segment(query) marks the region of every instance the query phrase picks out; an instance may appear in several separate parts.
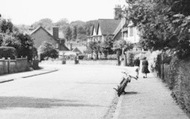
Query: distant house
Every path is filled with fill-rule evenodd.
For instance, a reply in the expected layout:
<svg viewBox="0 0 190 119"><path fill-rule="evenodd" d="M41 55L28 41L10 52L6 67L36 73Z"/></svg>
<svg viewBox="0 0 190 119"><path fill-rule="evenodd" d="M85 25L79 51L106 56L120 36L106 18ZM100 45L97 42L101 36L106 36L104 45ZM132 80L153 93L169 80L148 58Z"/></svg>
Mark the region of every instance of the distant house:
<svg viewBox="0 0 190 119"><path fill-rule="evenodd" d="M66 51L70 50L65 46L65 40L61 38L59 38L59 28L57 27L53 27L53 32L52 34L47 31L46 29L41 26L39 27L30 33L31 36L34 40L34 46L38 49L43 42L45 41L50 43L56 48L60 51Z"/></svg>
<svg viewBox="0 0 190 119"><path fill-rule="evenodd" d="M139 31L138 31L137 27L135 27L132 21L129 21L125 19L127 18L123 18L114 32L114 36L113 39L116 40L120 40L122 39L126 41L127 42L134 44L137 44L138 43L140 39L139 35ZM135 50L137 50L137 46L135 45Z"/></svg>
<svg viewBox="0 0 190 119"><path fill-rule="evenodd" d="M82 54L82 52L78 49L80 48L75 47L77 48L75 48L71 51L78 53L78 54Z"/></svg>
<svg viewBox="0 0 190 119"><path fill-rule="evenodd" d="M89 36L87 41L89 42L92 41L99 42L97 41L101 42L105 40L106 36L110 35L113 36L114 36L114 32L118 25L119 25L120 21L121 20L109 19L98 19L97 22L95 22L94 26L92 28L90 38Z"/></svg>

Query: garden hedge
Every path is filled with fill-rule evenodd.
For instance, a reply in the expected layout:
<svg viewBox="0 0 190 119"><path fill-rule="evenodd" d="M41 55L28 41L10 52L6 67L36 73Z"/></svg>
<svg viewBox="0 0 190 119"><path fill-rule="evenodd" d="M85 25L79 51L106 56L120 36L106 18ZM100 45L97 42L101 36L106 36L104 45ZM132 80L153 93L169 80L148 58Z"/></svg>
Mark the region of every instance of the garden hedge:
<svg viewBox="0 0 190 119"><path fill-rule="evenodd" d="M2 58L9 59L7 58L14 59L17 57L16 49L12 47L3 46L1 47L0 48L0 59Z"/></svg>

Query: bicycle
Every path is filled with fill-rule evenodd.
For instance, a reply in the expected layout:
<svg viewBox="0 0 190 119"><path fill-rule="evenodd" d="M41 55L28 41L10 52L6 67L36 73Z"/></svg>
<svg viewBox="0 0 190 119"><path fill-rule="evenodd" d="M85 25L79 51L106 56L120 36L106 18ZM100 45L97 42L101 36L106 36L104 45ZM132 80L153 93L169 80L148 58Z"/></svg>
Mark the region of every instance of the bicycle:
<svg viewBox="0 0 190 119"><path fill-rule="evenodd" d="M128 83L130 83L132 78L137 80L139 78L137 77L132 76L125 72L121 72L123 73L127 76L122 77L122 81L120 83L117 87L118 88L114 88L117 92L117 94L120 98L120 94L121 96L123 92L124 94L125 90L125 89Z"/></svg>

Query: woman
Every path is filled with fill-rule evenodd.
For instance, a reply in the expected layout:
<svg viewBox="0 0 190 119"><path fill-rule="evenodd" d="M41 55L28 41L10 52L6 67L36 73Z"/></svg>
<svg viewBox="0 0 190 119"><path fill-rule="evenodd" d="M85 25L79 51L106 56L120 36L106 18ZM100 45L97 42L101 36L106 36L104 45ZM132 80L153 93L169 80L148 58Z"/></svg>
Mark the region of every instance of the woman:
<svg viewBox="0 0 190 119"><path fill-rule="evenodd" d="M148 69L148 64L149 66L147 59L146 61L146 57L144 57L142 63L142 73L146 75L142 77L145 78L147 78L147 73L151 73L150 72Z"/></svg>

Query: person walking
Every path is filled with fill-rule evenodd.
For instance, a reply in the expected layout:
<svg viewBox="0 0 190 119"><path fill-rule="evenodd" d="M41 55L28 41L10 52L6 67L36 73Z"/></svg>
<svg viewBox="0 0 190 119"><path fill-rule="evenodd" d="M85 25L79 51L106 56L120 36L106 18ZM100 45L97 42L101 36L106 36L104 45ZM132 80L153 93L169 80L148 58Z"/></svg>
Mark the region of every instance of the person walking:
<svg viewBox="0 0 190 119"><path fill-rule="evenodd" d="M149 63L148 62L146 58L147 57L144 57L142 63L142 73L146 75L142 77L145 78L147 78L147 74L150 73L150 72L148 68Z"/></svg>
<svg viewBox="0 0 190 119"><path fill-rule="evenodd" d="M137 74L136 78L137 77L138 79L139 75L140 65L140 60L138 56L134 61L134 65L136 68L135 70Z"/></svg>

